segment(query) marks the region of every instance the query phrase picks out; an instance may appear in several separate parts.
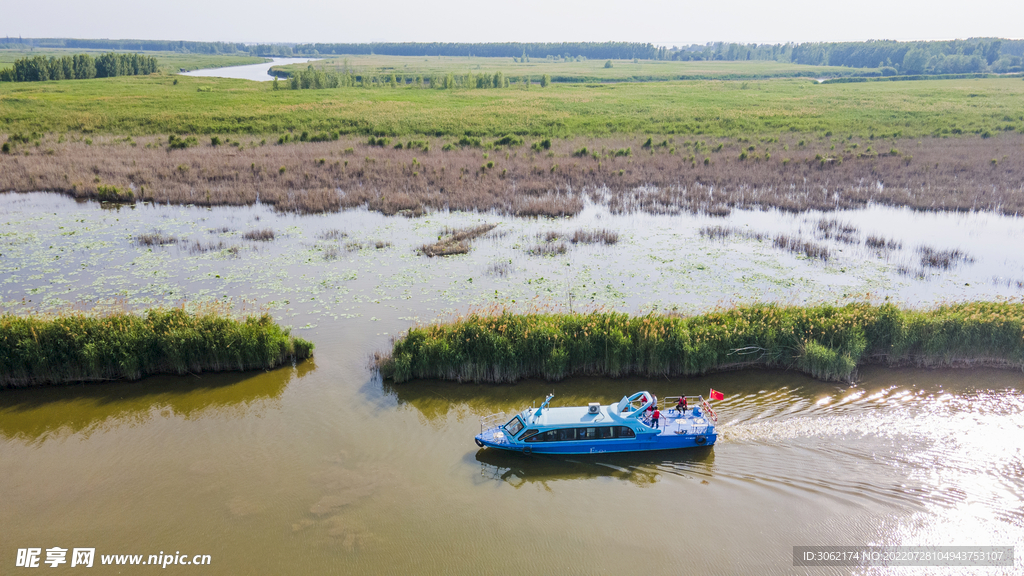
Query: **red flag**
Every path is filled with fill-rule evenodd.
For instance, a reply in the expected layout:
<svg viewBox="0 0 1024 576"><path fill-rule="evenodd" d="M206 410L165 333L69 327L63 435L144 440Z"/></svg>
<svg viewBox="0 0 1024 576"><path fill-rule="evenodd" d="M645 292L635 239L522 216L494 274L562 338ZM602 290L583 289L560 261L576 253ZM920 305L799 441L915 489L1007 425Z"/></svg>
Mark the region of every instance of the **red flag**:
<svg viewBox="0 0 1024 576"><path fill-rule="evenodd" d="M710 400L724 400L724 394L713 389L710 389L710 391L709 396Z"/></svg>

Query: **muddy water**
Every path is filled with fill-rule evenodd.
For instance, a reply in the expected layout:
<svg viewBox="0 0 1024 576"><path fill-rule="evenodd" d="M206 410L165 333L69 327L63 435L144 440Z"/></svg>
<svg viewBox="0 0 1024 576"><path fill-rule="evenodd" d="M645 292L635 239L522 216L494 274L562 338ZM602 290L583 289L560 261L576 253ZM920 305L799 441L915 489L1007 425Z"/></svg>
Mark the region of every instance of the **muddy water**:
<svg viewBox="0 0 1024 576"><path fill-rule="evenodd" d="M211 567L168 569L210 573L490 573L499 569L559 573L722 573L791 574L793 545L1024 545L1024 377L1019 372L863 370L857 386L827 384L785 372L742 372L671 381L595 380L491 386L422 383L392 386L375 379L366 368L367 357L410 324L493 302L523 306L599 305L631 311L654 308L703 309L722 301L842 299L844 293L931 303L945 298L1014 296L1020 289L1002 278L1024 277L1020 258L992 240L1021 238L1020 220L986 215L913 215L895 229L884 211L839 214L866 233L901 234L904 248L885 257L851 245L831 264L814 263L751 240L702 241L696 229L710 223L810 234L817 217L735 212L727 221L694 217L613 216L593 208L576 220L511 220L489 215L443 214L412 220L355 212L313 217L278 215L262 208L208 209L151 206L111 209L45 194L0 196L0 297L10 311L96 305L134 307L218 298L264 307L318 345L315 361L270 372L150 378L145 382L1 391L0 404L0 525L6 527L0 564L13 567L18 547L96 547L98 554L211 554ZM704 393L711 387L724 392L720 442L712 449L679 453L570 459L524 458L478 450L472 441L482 414L520 409L554 390L557 404L612 401L640 388L664 395ZM436 237L441 226L500 221L505 234L478 241L470 255L433 261L414 255L412 248ZM614 247L570 246L564 255L541 259L526 252L541 231L605 227L621 234ZM895 271L918 243L969 251L975 262L918 278ZM189 241L161 247L133 245L132 236L155 231ZM245 230L275 229L275 241L244 241ZM317 239L331 229L348 233L338 241ZM187 246L196 241L219 249L193 253ZM842 569L803 569L808 573L845 573ZM1019 564L986 573L1019 573ZM494 265L512 260L503 276Z"/></svg>

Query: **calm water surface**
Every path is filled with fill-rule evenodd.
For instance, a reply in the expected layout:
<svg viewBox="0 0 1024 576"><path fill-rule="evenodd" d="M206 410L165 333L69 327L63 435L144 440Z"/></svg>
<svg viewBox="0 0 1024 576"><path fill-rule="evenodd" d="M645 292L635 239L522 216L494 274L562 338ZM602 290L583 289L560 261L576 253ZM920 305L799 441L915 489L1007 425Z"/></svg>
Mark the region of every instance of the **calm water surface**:
<svg viewBox="0 0 1024 576"><path fill-rule="evenodd" d="M258 64L195 70L181 74L187 76L231 78L258 81L272 81L274 77L269 74L270 68L278 65L282 66L286 65L303 63L319 59L317 58L272 58L270 62Z"/></svg>
<svg viewBox="0 0 1024 576"><path fill-rule="evenodd" d="M376 379L366 367L369 355L411 324L490 303L551 307L584 303L632 311L655 308L706 309L722 301L843 299L843 293L924 303L953 298L1015 297L1020 291L1009 279L1024 278L1021 257L992 239L1019 240L1024 228L1019 219L985 215L916 215L878 208L838 214L867 233L900 235L905 247L886 258L852 245L832 264L814 263L751 240L705 241L698 227L713 223L809 234L819 216L736 212L726 221L690 216L614 216L593 208L574 220L513 220L491 215L437 214L421 219L390 218L359 211L323 216L280 215L261 207L208 209L160 206L104 207L48 194L0 195L0 305L13 311L113 304L129 308L191 300L226 300L264 307L317 345L315 360L269 372L149 378L144 382L0 391L0 526L5 526L0 565L13 567L18 547L97 547L97 554L211 554L211 567L167 569L200 573L492 573L498 570L580 574L645 572L731 574L855 574L855 569L792 567L793 545L1014 545L1024 554L1024 374L1011 371L863 370L857 386L824 383L787 372L741 372L678 380L594 379L487 386L424 382L394 386ZM477 449L472 440L482 415L534 405L554 389L556 405L612 401L641 388L662 396L705 393L711 387L722 391L720 441L712 449L656 454L558 458L522 457ZM436 237L441 226L500 220L503 233L477 242L471 254L441 261L416 256L412 248ZM555 259L528 256L537 232L602 226L621 233L614 247L576 246ZM975 262L917 279L895 271L919 243L968 251ZM906 569L905 574L1020 574L1020 559L1014 568ZM131 237L153 230L177 236L179 243L162 247L136 246ZM277 239L267 243L245 242L240 235L253 228L273 228ZM195 242L223 247L198 253L188 247ZM339 240L318 239L335 228L348 234ZM507 272L494 273L494 265L511 261Z"/></svg>

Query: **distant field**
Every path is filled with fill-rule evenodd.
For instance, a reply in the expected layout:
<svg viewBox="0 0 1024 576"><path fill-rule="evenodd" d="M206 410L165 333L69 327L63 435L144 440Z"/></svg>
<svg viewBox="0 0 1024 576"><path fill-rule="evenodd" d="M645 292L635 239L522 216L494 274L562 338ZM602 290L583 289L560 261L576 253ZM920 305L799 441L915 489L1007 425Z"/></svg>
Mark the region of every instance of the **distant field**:
<svg viewBox="0 0 1024 576"><path fill-rule="evenodd" d="M816 78L861 75L878 72L878 70L830 66L815 66L769 61L692 61L612 60L612 68L605 68L606 60L590 60L576 61L532 59L528 62L516 62L511 58L386 56L378 55L354 55L333 57L313 63L314 67L335 72L353 71L360 75L398 74L402 75L463 74L470 72L477 74L501 72L515 80L527 74L537 82L542 75L549 74L555 82L572 82L626 80L647 80L722 79L748 79L786 77L811 77ZM290 72L306 69L306 64L275 67Z"/></svg>
<svg viewBox="0 0 1024 576"><path fill-rule="evenodd" d="M175 52L149 51L142 51L138 53L156 57L161 71L168 74L177 72L181 69L192 70L207 68L245 65L271 61L268 58L236 55L187 54ZM10 68L16 60L27 57L42 56L48 57L53 56L57 57L85 53L94 57L112 50L93 50L48 48L31 51L0 49L0 68Z"/></svg>
<svg viewBox="0 0 1024 576"><path fill-rule="evenodd" d="M788 132L867 136L900 134L906 138L934 134L980 134L1011 130L1024 131L1024 83L1018 78L998 78L838 84L819 84L807 79L779 79L755 81L682 81L647 83L564 84L543 88L440 90L407 87L272 91L271 84L212 78L153 76L33 83L0 83L0 133L33 132L78 132L129 135L158 134L275 134L305 131L365 135L497 136L508 133L560 137L641 134L730 136L778 134Z"/></svg>

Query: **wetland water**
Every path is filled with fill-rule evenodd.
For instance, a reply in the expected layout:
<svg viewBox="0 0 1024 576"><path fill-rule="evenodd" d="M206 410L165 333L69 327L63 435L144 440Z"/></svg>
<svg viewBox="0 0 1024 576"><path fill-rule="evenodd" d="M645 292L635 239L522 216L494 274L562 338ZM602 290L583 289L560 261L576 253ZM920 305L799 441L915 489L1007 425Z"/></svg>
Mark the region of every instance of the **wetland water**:
<svg viewBox="0 0 1024 576"><path fill-rule="evenodd" d="M271 62L258 64L195 70L180 74L187 76L228 78L258 81L272 81L274 77L269 74L270 68L276 65L286 65L303 63L319 59L317 58L273 58Z"/></svg>
<svg viewBox="0 0 1024 576"><path fill-rule="evenodd" d="M144 382L0 391L0 524L8 529L0 564L11 566L18 547L97 547L97 554L210 553L213 563L202 573L477 573L544 568L545 573L627 573L642 565L650 573L793 573L793 545L1013 545L1024 546L1024 376L1018 371L863 370L857 386L824 383L786 372L742 372L679 380L594 379L494 387L423 382L394 386L378 381L367 368L367 357L408 326L495 302L523 307L599 306L630 311L677 308L690 313L728 302L841 300L866 296L914 304L1019 296L1024 275L1024 220L989 214L914 213L878 207L826 215L850 224L861 238L878 233L903 244L883 254L858 245L819 239L835 251L829 263L799 257L752 238L706 240L697 231L710 224L814 238L821 214L734 211L729 217L613 215L593 205L573 219L540 220L451 213L408 219L358 211L314 216L280 215L265 207L213 208L102 205L44 193L0 196L0 304L9 311L113 304L130 307L214 299L267 307L278 320L317 344L315 361L269 372L150 378ZM706 393L709 386L722 391L720 440L713 449L661 454L556 459L481 452L472 442L481 415L535 405L553 388L557 405L612 401L641 388L660 396ZM476 241L471 254L446 259L418 257L413 248L436 239L440 228L500 221L492 236ZM572 245L554 258L529 255L539 233L603 227L620 234L616 246ZM916 246L961 250L974 259L947 270L919 268ZM133 236L156 231L180 240L167 246L135 245ZM274 229L270 242L246 241L245 231ZM800 573L848 573L856 568L805 568ZM1016 567L986 569L991 574L1020 573Z"/></svg>

